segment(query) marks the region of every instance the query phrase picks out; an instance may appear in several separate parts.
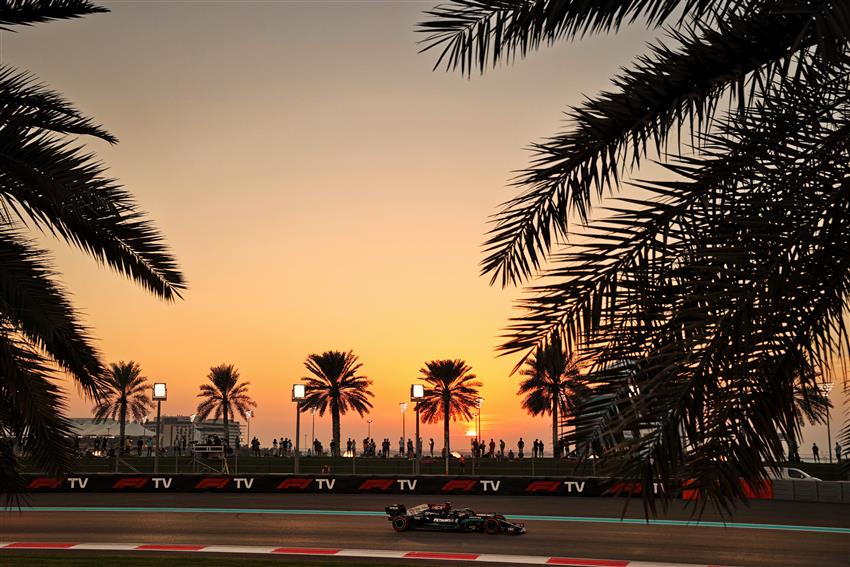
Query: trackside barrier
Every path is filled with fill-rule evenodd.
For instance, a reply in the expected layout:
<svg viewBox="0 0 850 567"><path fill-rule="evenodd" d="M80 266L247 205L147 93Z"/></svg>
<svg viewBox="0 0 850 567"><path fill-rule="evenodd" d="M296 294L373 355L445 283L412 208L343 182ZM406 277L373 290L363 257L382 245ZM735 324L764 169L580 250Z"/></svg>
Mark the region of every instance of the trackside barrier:
<svg viewBox="0 0 850 567"><path fill-rule="evenodd" d="M604 478L445 477L439 476L412 477L403 476L289 475L247 475L165 474L158 475L144 474L90 474L64 477L28 476L26 489L30 492L231 492L280 493L366 493L389 494L441 494L599 496L639 492L641 485L615 482Z"/></svg>
<svg viewBox="0 0 850 567"><path fill-rule="evenodd" d="M216 492L237 493L241 492L266 493L349 493L447 495L457 494L476 495L515 495L593 497L641 495L642 484L595 477L526 478L522 477L364 476L342 475L290 475L286 474L240 475L178 474L89 474L63 477L28 475L26 488L30 492ZM812 487L797 487L789 481L764 482L754 487L744 484L745 495L754 499L793 499L799 494L799 498L818 499L811 494ZM831 486L821 491L823 501L850 502L850 483L817 483ZM689 488L686 482L683 487L673 489L672 496L691 500L699 498L699 489ZM653 488L656 495L663 494L663 487L656 483Z"/></svg>
<svg viewBox="0 0 850 567"><path fill-rule="evenodd" d="M815 502L850 503L850 482L838 481L821 481L773 480L775 500L786 500Z"/></svg>
<svg viewBox="0 0 850 567"><path fill-rule="evenodd" d="M444 495L460 494L475 495L514 495L592 497L640 495L642 487L639 483L596 477L480 477L312 475L268 474L252 475L162 474L93 474L60 477L50 477L39 475L25 475L27 492L202 492L307 493L350 493ZM850 482L773 480L752 485L744 484L743 489L748 498L840 503L850 504ZM681 488L674 487L672 496L690 500L699 499L699 490L684 483ZM656 483L653 491L661 495L664 487Z"/></svg>

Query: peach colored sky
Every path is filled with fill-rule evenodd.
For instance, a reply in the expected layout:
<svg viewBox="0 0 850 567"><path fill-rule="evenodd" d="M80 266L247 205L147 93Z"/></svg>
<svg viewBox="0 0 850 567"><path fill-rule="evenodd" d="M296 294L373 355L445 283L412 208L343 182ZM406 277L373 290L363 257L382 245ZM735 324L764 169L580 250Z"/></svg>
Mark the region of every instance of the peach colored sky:
<svg viewBox="0 0 850 567"><path fill-rule="evenodd" d="M294 434L294 411L288 395L291 384L304 375L303 360L311 352L354 349L364 363L363 372L374 380L373 437L398 440L402 423L398 408L425 359L463 357L484 382L482 424L485 438L551 438L548 418L530 418L519 408L515 379L508 376L517 358L497 357L494 350L518 292L490 287L477 273L487 216L512 194L505 181L528 161L524 146L556 131L567 105L609 86L609 78L655 35L640 28L543 50L518 63L469 80L431 69L433 55L418 55L414 25L435 2L190 2L106 1L113 13L2 34L2 62L28 68L120 137L120 145L90 144L116 177L132 190L166 235L191 285L182 302L164 304L73 250L53 244L58 267L108 361L135 359L151 379L168 381L171 393L163 413L192 413L197 390L211 364L235 363L259 404L251 432L263 440ZM356 415L343 417L343 437L363 438L368 425ZM71 392L71 415L87 415L90 405ZM316 418L317 437L330 438L330 418ZM453 425L453 444L464 443L465 424ZM425 425L422 436L441 438L441 425Z"/></svg>

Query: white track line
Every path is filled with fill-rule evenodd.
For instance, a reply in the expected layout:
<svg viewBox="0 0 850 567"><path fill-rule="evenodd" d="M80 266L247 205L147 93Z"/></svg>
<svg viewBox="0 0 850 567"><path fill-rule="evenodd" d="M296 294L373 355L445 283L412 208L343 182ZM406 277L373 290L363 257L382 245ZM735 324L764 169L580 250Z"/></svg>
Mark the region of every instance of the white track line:
<svg viewBox="0 0 850 567"><path fill-rule="evenodd" d="M309 556L338 556L372 558L419 559L446 561L560 565L570 567L705 567L705 565L598 559L542 556L417 551L290 547L220 545L174 544L42 542L41 542L0 542L0 558L3 551L27 550L64 551L86 550L107 551L151 551L175 553L218 553L231 554Z"/></svg>

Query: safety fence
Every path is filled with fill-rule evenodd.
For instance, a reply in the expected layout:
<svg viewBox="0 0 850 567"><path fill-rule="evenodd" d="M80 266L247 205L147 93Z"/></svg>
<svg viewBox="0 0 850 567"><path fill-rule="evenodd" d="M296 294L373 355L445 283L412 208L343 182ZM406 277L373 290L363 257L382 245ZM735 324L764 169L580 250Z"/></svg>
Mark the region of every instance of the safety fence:
<svg viewBox="0 0 850 567"><path fill-rule="evenodd" d="M850 482L838 481L809 481L787 480L774 480L772 484L773 500L789 500L807 502L817 502L850 503Z"/></svg>
<svg viewBox="0 0 850 567"><path fill-rule="evenodd" d="M638 483L623 483L600 478L560 478L484 477L408 476L298 475L206 475L184 474L137 475L117 474L92 474L65 477L31 476L27 478L27 489L32 492L232 492L277 493L318 493L453 494L598 496L640 492L641 487Z"/></svg>
<svg viewBox="0 0 850 567"><path fill-rule="evenodd" d="M593 477L566 477L533 478L511 477L381 476L326 475L210 475L188 474L91 474L62 477L32 475L27 478L27 490L32 492L193 492L266 493L331 493L342 494L365 493L439 495L463 494L470 495L524 495L590 497L641 495L643 487L640 483ZM752 485L742 483L747 498L850 503L850 482L783 481L775 480ZM685 484L672 490L669 496L691 500L700 498L699 490ZM658 495L663 494L663 487L656 483L652 490Z"/></svg>

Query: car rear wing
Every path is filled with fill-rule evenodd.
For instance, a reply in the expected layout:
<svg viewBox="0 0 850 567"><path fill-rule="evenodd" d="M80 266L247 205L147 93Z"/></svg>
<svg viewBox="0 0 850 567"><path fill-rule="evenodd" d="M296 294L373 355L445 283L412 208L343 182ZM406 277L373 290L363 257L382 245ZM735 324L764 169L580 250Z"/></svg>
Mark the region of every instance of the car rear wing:
<svg viewBox="0 0 850 567"><path fill-rule="evenodd" d="M386 514L391 518L398 516L406 515L407 510L404 504L395 504L385 508Z"/></svg>

